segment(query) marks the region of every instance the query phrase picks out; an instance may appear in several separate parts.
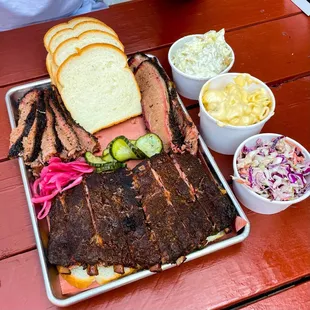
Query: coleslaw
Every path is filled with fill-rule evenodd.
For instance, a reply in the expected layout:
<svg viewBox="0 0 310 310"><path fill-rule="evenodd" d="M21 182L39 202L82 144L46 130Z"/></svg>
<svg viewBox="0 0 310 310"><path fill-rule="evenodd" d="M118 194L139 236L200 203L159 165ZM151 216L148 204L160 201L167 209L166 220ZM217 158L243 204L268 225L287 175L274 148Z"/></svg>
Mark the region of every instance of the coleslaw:
<svg viewBox="0 0 310 310"><path fill-rule="evenodd" d="M310 174L310 161L305 160L305 156L297 145L294 144L284 136L280 136L267 142L262 141L262 139L258 139L255 146L250 148L244 146L237 159L237 169L241 178L233 177L237 182L244 184L256 193L268 199L278 201L285 201L292 200L301 196L310 189L305 176Z"/></svg>

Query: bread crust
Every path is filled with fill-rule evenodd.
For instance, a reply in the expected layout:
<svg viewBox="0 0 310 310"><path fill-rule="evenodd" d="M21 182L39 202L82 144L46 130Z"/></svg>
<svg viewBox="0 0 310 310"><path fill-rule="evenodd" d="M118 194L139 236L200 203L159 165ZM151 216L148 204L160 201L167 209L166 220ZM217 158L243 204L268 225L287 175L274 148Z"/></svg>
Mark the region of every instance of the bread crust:
<svg viewBox="0 0 310 310"><path fill-rule="evenodd" d="M124 51L124 46L118 38L118 37L115 36L107 32L100 30L94 29L96 30L88 30L80 34L79 36L70 38L60 43L54 52L52 56L53 57L53 61L57 66L56 57L56 56L61 47L65 46L64 45L74 41L77 40L81 39L89 34L94 34L98 33L103 34L114 39L114 40L118 41L118 42L122 48L122 51ZM96 44L94 43L93 43L91 44ZM106 44L108 44L107 42Z"/></svg>
<svg viewBox="0 0 310 310"><path fill-rule="evenodd" d="M114 35L118 38L117 34L115 32L112 28L100 21L96 20L91 20L93 21L83 21L76 24L72 27L70 27L60 30L53 35L50 40L46 51L51 52L51 44L52 42L55 38L58 35L69 30L73 30L80 26L80 25L92 23L97 24L103 25L105 28L110 30L113 34Z"/></svg>
<svg viewBox="0 0 310 310"><path fill-rule="evenodd" d="M63 26L69 28L73 28L69 25L74 21L78 21L82 22L89 21L97 21L105 25L107 25L106 24L95 18L91 17L83 16L85 17L77 17L72 19L67 22L61 23L54 26L47 31L44 36L43 41L46 50L48 50L48 46L50 42L48 39L49 34L59 28L59 26ZM56 34L59 30L54 33ZM51 40L53 35L52 35L50 39Z"/></svg>

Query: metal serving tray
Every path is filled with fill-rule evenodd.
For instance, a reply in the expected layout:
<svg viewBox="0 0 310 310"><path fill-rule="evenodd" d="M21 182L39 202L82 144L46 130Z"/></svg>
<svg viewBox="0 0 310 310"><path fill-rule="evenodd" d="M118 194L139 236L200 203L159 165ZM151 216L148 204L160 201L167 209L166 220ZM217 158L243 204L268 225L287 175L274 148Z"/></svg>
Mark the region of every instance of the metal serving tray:
<svg viewBox="0 0 310 310"><path fill-rule="evenodd" d="M40 221L40 226L36 216L36 211L34 206L31 201L31 193L27 170L22 158L18 159L27 200L38 252L45 286L48 298L54 305L62 307L71 305L138 280L145 278L154 274L148 270L143 270L138 272L113 281L109 283L72 295L62 295L60 285L57 269L48 263L46 257L42 239L46 240L47 232L46 225ZM246 239L249 234L250 229L250 225L246 216L218 167L215 161L202 138L199 136L200 151L208 167L220 186L226 190L240 217L247 221L246 226L236 235L221 241L211 244L204 248L188 255L185 263L192 260L222 249L241 242ZM50 79L46 79L34 82L12 88L8 91L5 98L9 116L10 122L12 128L16 127L15 117L17 109L16 103L18 99L23 96L26 92L35 87L40 88L44 88L50 86ZM167 264L162 266L163 271L176 266L175 265ZM188 113L180 99L179 99L183 109L184 113Z"/></svg>

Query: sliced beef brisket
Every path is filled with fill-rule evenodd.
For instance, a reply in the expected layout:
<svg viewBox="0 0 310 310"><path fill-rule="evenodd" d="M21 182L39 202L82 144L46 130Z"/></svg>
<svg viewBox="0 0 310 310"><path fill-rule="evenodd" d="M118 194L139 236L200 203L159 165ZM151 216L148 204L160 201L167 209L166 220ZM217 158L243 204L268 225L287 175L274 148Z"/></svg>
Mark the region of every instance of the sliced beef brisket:
<svg viewBox="0 0 310 310"><path fill-rule="evenodd" d="M40 152L41 148L42 137L44 130L46 126L46 106L44 100L44 93L42 90L40 93L38 102L36 108L36 114L35 119L31 128L27 136L24 137L22 142L24 151L23 154L24 161L30 165L38 156Z"/></svg>
<svg viewBox="0 0 310 310"><path fill-rule="evenodd" d="M65 115L62 109L58 103L56 96L51 92L49 100L49 104L54 114L55 118L55 127L58 137L62 144L64 149L62 153L66 159L74 158L78 157L81 151L81 148L78 137L73 129L68 123Z"/></svg>
<svg viewBox="0 0 310 310"><path fill-rule="evenodd" d="M57 100L58 104L66 118L67 122L72 128L76 134L79 140L81 148L81 152L85 152L87 151L91 152L95 152L99 150L100 146L97 138L93 135L86 131L85 129L75 122L70 113L66 108L64 105L60 95L56 87L52 85L52 89L54 93Z"/></svg>
<svg viewBox="0 0 310 310"><path fill-rule="evenodd" d="M18 122L17 127L12 130L10 137L10 142L9 157L11 158L16 157L21 155L23 151L23 138L28 136L34 122L36 115L36 108L39 101L40 91L36 89L34 89L25 94L23 98L19 101L18 110Z"/></svg>
<svg viewBox="0 0 310 310"><path fill-rule="evenodd" d="M151 59L145 54L140 52L136 53L128 59L128 64L132 72L135 73L135 72L138 67L143 61Z"/></svg>

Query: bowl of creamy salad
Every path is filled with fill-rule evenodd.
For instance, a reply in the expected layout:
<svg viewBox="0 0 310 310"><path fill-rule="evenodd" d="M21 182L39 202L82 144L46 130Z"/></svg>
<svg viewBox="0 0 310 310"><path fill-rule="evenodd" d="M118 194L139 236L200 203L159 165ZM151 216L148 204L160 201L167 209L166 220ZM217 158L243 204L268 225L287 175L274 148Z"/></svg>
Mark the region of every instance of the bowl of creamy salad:
<svg viewBox="0 0 310 310"><path fill-rule="evenodd" d="M242 204L252 211L263 214L274 214L286 209L291 205L301 202L310 196L310 154L304 147L294 140L288 137L277 134L266 133L253 136L241 143L234 156L233 163L234 176L233 177L233 186L234 192Z"/></svg>
<svg viewBox="0 0 310 310"><path fill-rule="evenodd" d="M172 71L173 79L176 85L178 92L183 96L190 99L198 100L199 94L202 87L207 80L218 75L229 71L233 65L235 58L233 50L225 41L225 30L223 29L217 32L212 30L204 34L198 34L186 36L175 42L169 49L168 58Z"/></svg>
<svg viewBox="0 0 310 310"><path fill-rule="evenodd" d="M233 155L240 143L249 137L259 133L267 121L274 115L275 107L275 98L270 88L262 81L246 73L226 73L217 76L207 81L202 88L199 96L200 114L200 132L208 147L219 153L229 155Z"/></svg>

